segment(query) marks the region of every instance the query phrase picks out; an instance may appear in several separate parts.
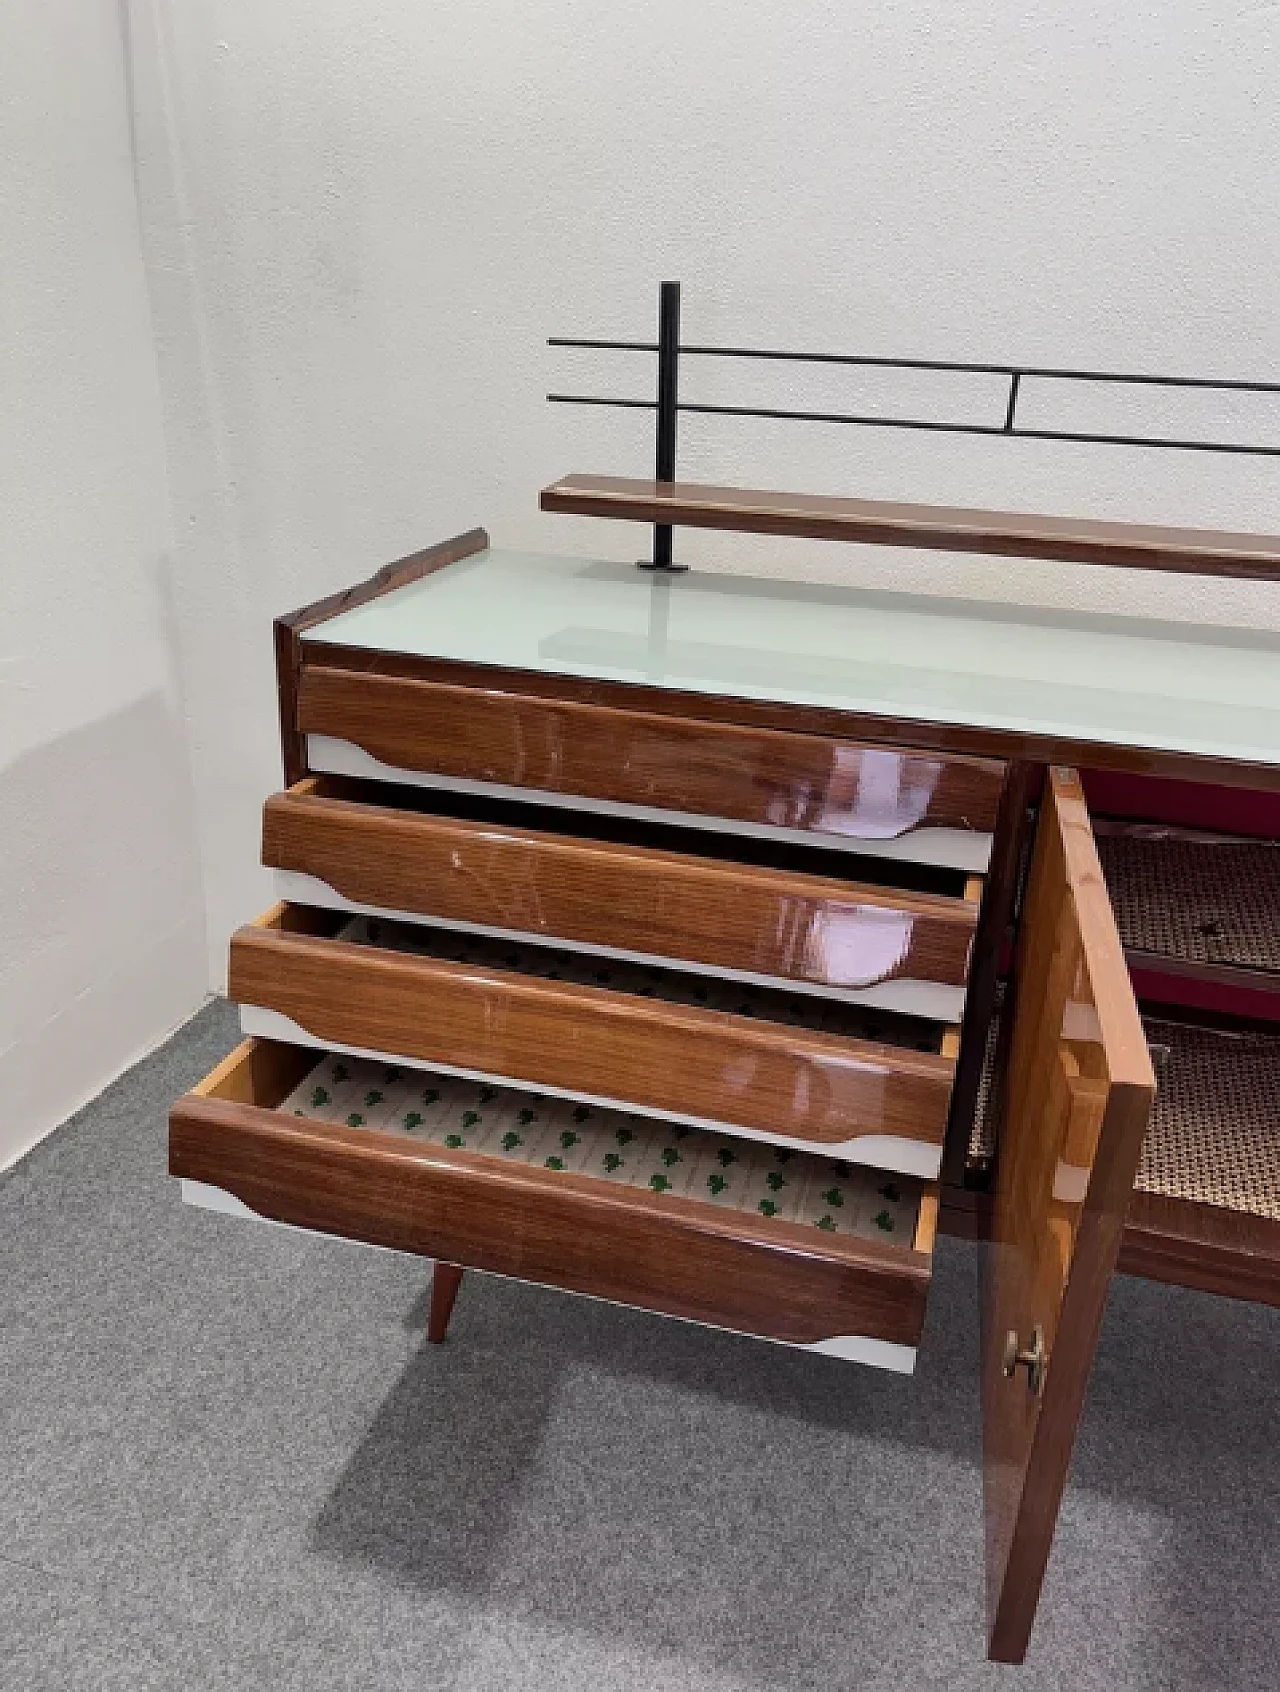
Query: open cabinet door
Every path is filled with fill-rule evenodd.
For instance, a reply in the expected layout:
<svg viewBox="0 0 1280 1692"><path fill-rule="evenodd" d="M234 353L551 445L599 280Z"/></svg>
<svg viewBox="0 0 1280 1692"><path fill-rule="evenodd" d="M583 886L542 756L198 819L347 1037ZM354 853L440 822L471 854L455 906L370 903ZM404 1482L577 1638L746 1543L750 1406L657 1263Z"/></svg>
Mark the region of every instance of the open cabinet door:
<svg viewBox="0 0 1280 1692"><path fill-rule="evenodd" d="M983 1299L983 1412L989 1654L995 1661L1020 1662L1026 1651L1153 1095L1153 1072L1078 778L1070 769L1048 770L1017 955L1012 1033L1001 1121L992 1240L985 1253Z"/></svg>

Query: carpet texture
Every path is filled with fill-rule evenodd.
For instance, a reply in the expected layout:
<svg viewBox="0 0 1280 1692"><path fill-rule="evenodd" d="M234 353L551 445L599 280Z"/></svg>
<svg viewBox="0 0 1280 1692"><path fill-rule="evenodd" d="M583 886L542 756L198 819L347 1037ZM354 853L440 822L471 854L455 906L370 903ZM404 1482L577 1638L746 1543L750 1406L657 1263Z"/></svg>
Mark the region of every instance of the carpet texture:
<svg viewBox="0 0 1280 1692"><path fill-rule="evenodd" d="M235 1043L234 1012L215 1004L0 1179L0 1685L7 1692L233 1688L429 1692L797 1692L801 1689L1182 1689L1259 1692L1280 1684L1280 1313L1122 1279L1112 1296L1032 1653L1020 1671L983 1661L976 1275L973 1249L943 1240L918 1375L905 1379L498 1280L467 1277L445 1347L426 1347L427 1263L182 1208L164 1169L166 1106Z"/></svg>

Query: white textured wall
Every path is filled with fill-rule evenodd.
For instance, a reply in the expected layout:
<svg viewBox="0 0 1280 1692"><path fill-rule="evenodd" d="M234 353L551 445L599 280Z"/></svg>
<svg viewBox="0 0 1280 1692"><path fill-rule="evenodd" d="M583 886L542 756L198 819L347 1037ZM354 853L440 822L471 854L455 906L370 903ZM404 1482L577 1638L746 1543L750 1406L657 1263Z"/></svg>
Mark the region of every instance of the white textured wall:
<svg viewBox="0 0 1280 1692"><path fill-rule="evenodd" d="M158 386L132 179L119 21L114 0L9 1L0 11L0 681L0 1168L13 1159L190 1012L204 995L206 963L192 785L178 690L169 570L172 546Z"/></svg>
<svg viewBox="0 0 1280 1692"><path fill-rule="evenodd" d="M383 560L481 520L499 542L634 557L639 533L537 514L538 486L569 469L644 474L652 461L646 416L548 409L547 387L585 383L649 390L645 361L550 355L547 333L645 334L660 276L684 280L687 338L1280 378L1277 62L1280 10L1240 0L918 0L898 6L839 0L780 8L774 0L426 4L405 0L129 0L145 226L178 516L178 604L190 638L187 676L215 973L228 929L267 898L256 856L259 800L276 781L269 617L363 574ZM684 473L746 483L1267 529L1280 523L1277 464L719 420L685 421ZM983 561L871 554L688 534L679 549L690 560L1098 604L1280 626L1276 591ZM817 404L946 404L931 386L715 368L695 373L703 395L785 394ZM1242 416L1235 425L1280 436L1280 414ZM976 383L974 398L999 419L1004 397Z"/></svg>

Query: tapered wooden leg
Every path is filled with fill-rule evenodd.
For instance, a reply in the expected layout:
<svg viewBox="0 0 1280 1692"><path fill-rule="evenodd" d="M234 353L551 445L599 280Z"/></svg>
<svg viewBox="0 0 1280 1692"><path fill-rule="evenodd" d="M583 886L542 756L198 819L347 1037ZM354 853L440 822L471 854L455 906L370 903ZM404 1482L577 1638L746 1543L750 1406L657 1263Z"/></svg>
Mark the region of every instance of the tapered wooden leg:
<svg viewBox="0 0 1280 1692"><path fill-rule="evenodd" d="M461 1266L436 1260L433 1275L427 1338L430 1343L439 1344L445 1339L453 1307L464 1272Z"/></svg>

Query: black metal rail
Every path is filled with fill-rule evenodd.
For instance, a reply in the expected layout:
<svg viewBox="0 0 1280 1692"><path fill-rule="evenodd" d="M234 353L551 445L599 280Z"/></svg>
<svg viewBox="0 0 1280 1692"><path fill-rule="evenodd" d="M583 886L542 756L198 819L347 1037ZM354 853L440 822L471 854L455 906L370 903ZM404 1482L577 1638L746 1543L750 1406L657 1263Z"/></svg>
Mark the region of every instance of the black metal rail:
<svg viewBox="0 0 1280 1692"><path fill-rule="evenodd" d="M680 283L664 282L660 285L658 341L553 336L546 344L558 348L636 352L659 355L657 400L563 392L548 393L549 403L656 411L656 479L675 480L677 422L679 413L820 423L977 436L1280 458L1280 446L1166 436L1022 426L1017 417L1024 379L1279 396L1280 383L996 363L686 344L679 341ZM1009 382L1003 423L946 422L928 418L683 401L677 397L680 358L722 358L912 371L1001 376ZM652 568L672 570L670 525L655 527Z"/></svg>

